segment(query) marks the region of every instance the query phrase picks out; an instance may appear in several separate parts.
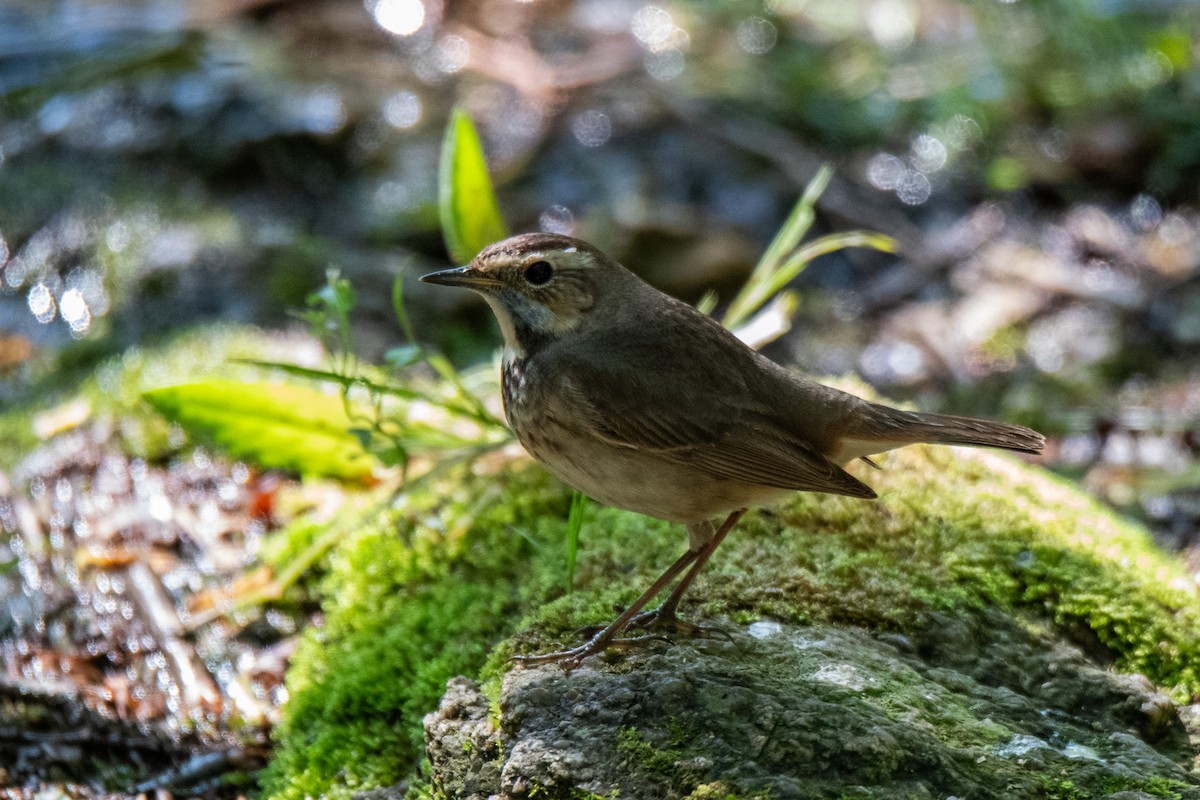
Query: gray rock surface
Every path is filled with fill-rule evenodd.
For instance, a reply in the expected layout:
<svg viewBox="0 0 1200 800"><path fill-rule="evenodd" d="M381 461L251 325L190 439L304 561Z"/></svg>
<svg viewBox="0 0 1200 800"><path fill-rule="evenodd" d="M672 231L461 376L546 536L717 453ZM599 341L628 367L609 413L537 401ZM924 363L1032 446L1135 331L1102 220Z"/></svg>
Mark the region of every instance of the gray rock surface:
<svg viewBox="0 0 1200 800"><path fill-rule="evenodd" d="M689 640L618 652L568 673L556 666L513 669L503 677L498 725L489 716L489 701L473 682L453 680L439 710L426 718L425 727L435 789L451 798L528 797L714 798L739 797L808 798L1069 798L1200 797L1194 749L1175 705L1140 676L1117 675L1092 663L1077 650L996 613L981 621L945 620L916 639L843 628L791 626L765 621L733 633L733 639Z"/></svg>

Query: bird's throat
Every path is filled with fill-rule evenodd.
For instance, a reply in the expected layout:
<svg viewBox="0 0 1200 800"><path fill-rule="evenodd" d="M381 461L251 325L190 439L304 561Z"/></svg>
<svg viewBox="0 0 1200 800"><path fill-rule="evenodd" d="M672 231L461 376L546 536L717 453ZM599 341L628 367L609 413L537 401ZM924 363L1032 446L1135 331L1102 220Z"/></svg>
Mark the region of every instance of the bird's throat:
<svg viewBox="0 0 1200 800"><path fill-rule="evenodd" d="M491 308L500 326L506 349L506 359L521 359L526 356L526 352L519 338L513 316L496 297L486 293L480 293Z"/></svg>
<svg viewBox="0 0 1200 800"><path fill-rule="evenodd" d="M521 296L498 297L488 294L483 294L499 323L507 351L516 359L523 359L534 355L571 326L563 324L547 307Z"/></svg>

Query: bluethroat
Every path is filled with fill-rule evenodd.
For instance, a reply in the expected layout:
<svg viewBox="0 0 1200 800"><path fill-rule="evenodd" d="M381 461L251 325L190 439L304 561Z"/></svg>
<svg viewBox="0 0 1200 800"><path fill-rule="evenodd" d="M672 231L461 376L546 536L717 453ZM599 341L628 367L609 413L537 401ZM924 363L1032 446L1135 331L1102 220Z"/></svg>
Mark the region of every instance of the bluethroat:
<svg viewBox="0 0 1200 800"><path fill-rule="evenodd" d="M1029 453L1042 451L1044 436L1023 426L964 417L897 410L823 385L780 366L745 345L713 319L654 288L586 242L553 233L519 235L487 247L468 265L424 275L422 281L471 289L488 301L504 337L502 389L506 418L525 449L565 483L602 503L686 525L690 547L634 603L581 647L516 659L525 664L560 662L569 668L613 645L641 639L618 638L628 628L697 630L674 616L678 603L711 555L748 507L770 504L795 491L818 491L871 500L877 493L842 468L850 461L915 443L995 447ZM674 588L659 608L643 613L646 604L678 578Z"/></svg>

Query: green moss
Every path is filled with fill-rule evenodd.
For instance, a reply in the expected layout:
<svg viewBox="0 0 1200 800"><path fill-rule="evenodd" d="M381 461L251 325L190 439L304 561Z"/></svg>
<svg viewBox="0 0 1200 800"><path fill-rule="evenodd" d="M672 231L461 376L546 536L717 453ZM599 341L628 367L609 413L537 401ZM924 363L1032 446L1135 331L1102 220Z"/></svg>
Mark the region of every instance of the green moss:
<svg viewBox="0 0 1200 800"><path fill-rule="evenodd" d="M661 742L652 742L635 727L623 727L618 731L616 748L630 757L635 767L657 776L671 786L673 791L686 794L688 800L766 800L772 796L766 791L747 794L734 792L722 782L701 782L703 775L690 759L700 754L702 748L697 746L704 738L701 733L688 730L677 717L672 716L667 722L665 739Z"/></svg>
<svg viewBox="0 0 1200 800"><path fill-rule="evenodd" d="M277 753L264 778L264 793L274 798L344 797L356 790L393 784L413 770L423 751L420 718L435 707L448 677L478 672L492 647L518 623L519 609L533 597L544 596L564 578L560 551L549 557L552 539L543 535L518 536L513 526L536 526L537 518L563 518L569 497L536 469L514 470L501 478L511 502L479 504L497 478L468 478L458 483L431 487L346 538L331 555L329 573L319 590L324 599L325 625L308 633L294 657L288 676L289 703L276 730Z"/></svg>
<svg viewBox="0 0 1200 800"><path fill-rule="evenodd" d="M322 523L307 515L293 517L292 522L268 535L263 541L259 556L262 562L272 568L274 572L279 572L316 543L326 528Z"/></svg>
<svg viewBox="0 0 1200 800"><path fill-rule="evenodd" d="M1110 779L1104 782L1100 790L1102 794L1109 794L1123 791L1140 792L1157 797L1171 798L1177 800L1182 797L1182 792L1194 789L1181 781L1165 778L1151 778L1146 780L1128 779Z"/></svg>
<svg viewBox="0 0 1200 800"><path fill-rule="evenodd" d="M800 623L829 623L920 636L952 619L975 620L986 629L1003 613L1010 627L1028 618L1029 638L1065 636L1123 671L1142 672L1183 701L1200 689L1200 606L1180 566L1156 549L1143 529L1120 519L1061 480L993 453L912 447L889 456L883 473L864 475L880 490L882 499L875 504L817 495L799 495L778 510L753 513L717 554L682 613L712 618L727 615L742 623L765 617ZM579 592L534 609L515 638L497 648L484 671L489 692L498 697L500 676L511 653L538 651L574 643L577 627L608 621L615 607L625 604L684 546L683 536L666 525L608 509L594 509L585 528ZM874 690L865 690L893 721L918 720L935 739L952 748L986 751L1014 734L1012 729L977 716L970 704L946 695L931 696L893 675ZM645 766L667 767L677 753L656 760L647 748ZM1173 790L1169 780L1161 786L1130 786L1150 793ZM1086 785L1079 797L1102 796L1097 786ZM875 775L891 774L896 765L879 762ZM1046 797L1064 790L1047 786Z"/></svg>
<svg viewBox="0 0 1200 800"><path fill-rule="evenodd" d="M770 800L773 796L769 791L755 792L748 794L731 791L729 787L720 781L697 786L692 792L688 794L685 800Z"/></svg>
<svg viewBox="0 0 1200 800"><path fill-rule="evenodd" d="M990 608L1030 611L1093 652L1112 660L1117 669L1143 673L1181 700L1200 690L1200 606L1181 567L1156 549L1143 529L1120 519L1062 481L1002 456L983 452L917 447L890 454L881 473L863 475L881 492L876 503L802 493L777 510L749 514L713 560L684 607L684 613L731 617L741 623L764 617L795 622L833 622L882 631L919 631L939 615L971 615ZM662 523L599 507L589 514L580 564L579 593L534 609L518 638L497 650L484 672L486 678L504 670L511 652L530 652L571 643L577 627L607 622L614 608L629 602L686 544L682 533Z"/></svg>
<svg viewBox="0 0 1200 800"><path fill-rule="evenodd" d="M687 756L685 752L669 744L664 748L654 745L641 736L635 728L624 728L618 734L618 748L634 759L638 766L672 781L674 789L680 780L687 785L685 800L770 800L774 796L768 791L745 793L735 792L722 781L699 783L695 777L676 764ZM575 800L618 800L622 796L619 790L614 789L606 794L588 793L572 787L557 788L535 784L529 790L529 796L533 798Z"/></svg>
<svg viewBox="0 0 1200 800"><path fill-rule="evenodd" d="M1182 782L1165 778L1135 779L1105 779L1100 786L1093 788L1081 786L1069 779L1044 777L1038 781L1036 798L1043 800L1099 800L1111 794L1119 792L1142 793L1155 797L1169 798L1178 800L1183 796L1182 792L1195 789Z"/></svg>
<svg viewBox="0 0 1200 800"><path fill-rule="evenodd" d="M623 727L618 732L618 749L630 755L643 770L673 777L678 771L677 763L687 757L685 751L680 747L683 737L672 736L670 740L660 744L651 743L634 727Z"/></svg>
<svg viewBox="0 0 1200 800"><path fill-rule="evenodd" d="M821 621L854 624L877 630L918 630L938 613L967 614L989 608L1033 610L1085 646L1097 642L1120 670L1142 672L1183 700L1200 689L1200 607L1181 567L1156 549L1143 529L1120 520L1064 482L995 454L914 447L894 454L873 482L882 499L874 504L802 494L778 512L754 515L714 559L714 565L697 593L703 614L734 613L744 618L766 616L800 622Z"/></svg>
<svg viewBox="0 0 1200 800"><path fill-rule="evenodd" d="M9 468L36 445L37 441L32 420L34 412L30 407L5 410L0 416L0 468Z"/></svg>
<svg viewBox="0 0 1200 800"><path fill-rule="evenodd" d="M534 784L528 788L527 795L534 800L619 800L621 794L615 790L604 795L572 788L561 790L544 786L539 784Z"/></svg>

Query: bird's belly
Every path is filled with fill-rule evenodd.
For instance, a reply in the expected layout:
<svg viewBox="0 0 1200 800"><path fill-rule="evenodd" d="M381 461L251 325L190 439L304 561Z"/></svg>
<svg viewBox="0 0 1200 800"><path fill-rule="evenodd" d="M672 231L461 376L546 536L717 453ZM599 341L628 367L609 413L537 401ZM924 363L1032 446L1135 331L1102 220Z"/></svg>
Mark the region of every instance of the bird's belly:
<svg viewBox="0 0 1200 800"><path fill-rule="evenodd" d="M790 493L786 490L725 479L688 463L643 450L608 444L581 428L572 409L555 408L534 390L539 382L529 379L525 363L513 360L505 362L502 385L506 416L523 447L562 481L601 503L662 519L687 524L711 519L741 508L769 504Z"/></svg>
<svg viewBox="0 0 1200 800"><path fill-rule="evenodd" d="M769 504L788 494L788 490L754 485L725 479L676 461L628 448L611 446L594 440L581 442L580 437L563 437L566 446L553 446L547 436L521 436L522 444L557 477L569 485L601 503L654 517L687 524L721 516L740 508Z"/></svg>

